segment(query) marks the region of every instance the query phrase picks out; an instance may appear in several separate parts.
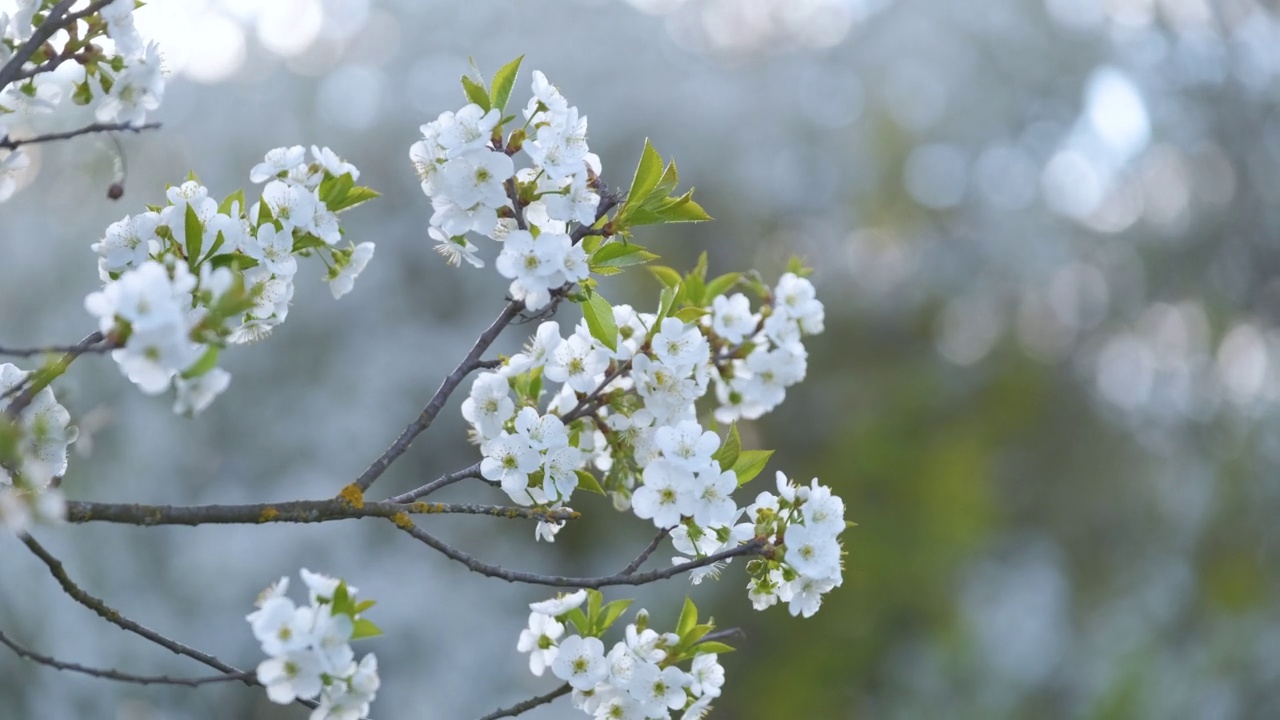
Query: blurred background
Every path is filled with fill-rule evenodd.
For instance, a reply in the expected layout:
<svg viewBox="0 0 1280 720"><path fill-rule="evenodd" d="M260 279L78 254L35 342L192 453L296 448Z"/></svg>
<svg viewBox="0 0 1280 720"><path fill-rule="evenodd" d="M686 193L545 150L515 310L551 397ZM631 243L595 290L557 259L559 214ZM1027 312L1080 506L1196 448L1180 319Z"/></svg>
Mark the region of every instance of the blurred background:
<svg viewBox="0 0 1280 720"><path fill-rule="evenodd" d="M721 626L744 629L715 718L1266 718L1280 716L1280 415L1280 244L1280 82L1280 6L1271 0L623 0L445 3L414 0L156 0L137 14L138 28L161 43L171 76L157 131L120 138L129 178L123 200L105 199L119 152L103 137L37 148L22 191L0 209L0 340L15 346L73 342L92 328L81 299L99 286L91 245L109 223L163 199L162 188L193 169L218 197L247 184L248 169L275 145L327 144L354 163L384 199L344 216L350 238L377 242L377 255L349 297L334 303L315 266L301 268L293 312L269 341L223 354L233 386L198 420L174 419L167 400L141 396L106 359L82 359L57 389L82 429L66 484L70 498L163 503L249 502L333 495L386 447L500 307L505 285L492 269L447 268L425 235L430 212L406 156L421 124L464 103L458 81L471 55L486 72L527 53L514 102L527 99L529 71L540 68L590 120L590 141L611 184L626 187L645 137L674 158L717 223L644 232L637 239L681 267L707 249L713 273L756 267L775 279L792 253L807 257L827 313L826 333L810 343L810 376L773 415L743 428L745 444L778 449L754 496L777 469L832 485L848 504L845 580L812 620L750 610L739 566L693 595ZM513 650L530 602L550 594L473 575L379 523L354 521L313 527L186 528L66 527L36 533L90 591L141 622L244 668L261 660L243 617L259 589L302 566L344 577L380 604L368 615L389 633L356 649L378 653L383 677L375 718L469 718L552 688ZM271 706L261 691L229 686L177 689L119 685L42 668L0 653L0 718L305 718L303 709ZM59 659L142 672L201 675L204 670L105 624L61 595L46 570L13 539L0 542L0 627ZM432 518L427 527L484 559L522 569L595 574L615 572L648 540L647 524L585 497L586 520L568 527L554 546L532 544L533 525L468 518ZM379 498L475 461L455 399L436 426L374 487ZM679 579L638 593L659 625L673 622L688 583ZM658 286L637 271L606 287L611 301L653 305ZM447 499L497 500L486 487L452 487ZM87 118L68 114L30 129L75 128ZM564 700L527 718L577 717ZM512 353L534 327L509 330L500 349Z"/></svg>

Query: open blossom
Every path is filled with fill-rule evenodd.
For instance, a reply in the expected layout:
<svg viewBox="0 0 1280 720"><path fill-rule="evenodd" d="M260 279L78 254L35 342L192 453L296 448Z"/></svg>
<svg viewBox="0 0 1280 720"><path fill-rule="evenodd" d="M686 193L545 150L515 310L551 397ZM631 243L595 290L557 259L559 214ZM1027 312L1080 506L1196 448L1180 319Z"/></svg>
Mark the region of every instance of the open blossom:
<svg viewBox="0 0 1280 720"><path fill-rule="evenodd" d="M605 351L594 344L591 339L576 333L563 342L558 344L544 370L546 378L555 382L563 382L577 392L592 392L599 383L598 377L604 372L608 365L608 356Z"/></svg>
<svg viewBox="0 0 1280 720"><path fill-rule="evenodd" d="M500 482L503 489L517 504L526 505L541 501L540 493L536 493L528 486L528 475L538 469L541 464L541 455L529 445L527 438L517 435L504 433L484 445L485 457L481 463L481 473L486 479Z"/></svg>
<svg viewBox="0 0 1280 720"><path fill-rule="evenodd" d="M755 331L758 319L751 311L747 297L740 292L729 297L717 296L712 301L712 329L729 343L736 344L741 343Z"/></svg>
<svg viewBox="0 0 1280 720"><path fill-rule="evenodd" d="M353 289L355 280L363 271L373 256L375 249L375 244L371 242L362 242L351 250L344 263L335 268L336 273L332 273L328 280L331 292L335 299L339 299ZM335 252L335 260L344 256Z"/></svg>
<svg viewBox="0 0 1280 720"><path fill-rule="evenodd" d="M138 267L161 249L161 241L156 232L161 223L160 215L152 211L133 216L128 216L108 226L103 239L91 246L92 250L100 255L100 268L111 273L117 273L131 267Z"/></svg>
<svg viewBox="0 0 1280 720"><path fill-rule="evenodd" d="M461 410L464 418L472 424L477 434L483 439L494 438L501 434L504 423L515 414L515 405L510 396L510 386L508 380L500 374L488 372L477 376L472 385L470 395L462 404Z"/></svg>
<svg viewBox="0 0 1280 720"><path fill-rule="evenodd" d="M604 656L603 643L597 638L574 635L567 638L560 643L559 651L551 667L555 676L567 682L574 688L580 690L589 690L606 677L609 668Z"/></svg>
<svg viewBox="0 0 1280 720"><path fill-rule="evenodd" d="M258 183L287 174L305 161L305 150L300 144L289 147L278 147L267 152L263 162L257 164L250 171L250 182Z"/></svg>
<svg viewBox="0 0 1280 720"><path fill-rule="evenodd" d="M521 632L517 646L518 652L530 652L530 671L537 676L541 676L546 668L554 661L558 653L557 640L563 635L565 627L551 616L535 612L530 614L528 628Z"/></svg>

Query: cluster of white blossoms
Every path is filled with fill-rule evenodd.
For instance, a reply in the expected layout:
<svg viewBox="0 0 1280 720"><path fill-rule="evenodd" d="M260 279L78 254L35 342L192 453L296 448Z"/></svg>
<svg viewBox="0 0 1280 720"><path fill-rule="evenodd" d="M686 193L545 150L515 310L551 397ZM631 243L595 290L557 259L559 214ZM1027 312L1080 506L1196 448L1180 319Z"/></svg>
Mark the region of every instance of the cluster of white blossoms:
<svg viewBox="0 0 1280 720"><path fill-rule="evenodd" d="M571 594L532 604L527 628L521 632L517 645L519 652L528 652L531 673L540 677L546 669L573 688L572 700L575 707L599 720L657 720L670 718L673 712L681 712L681 720L700 720L711 710L710 703L720 695L725 675L714 651L698 652L697 642L712 626L694 626L692 617L683 635L672 632L660 633L648 627L648 612L640 610L634 623L626 625L624 637L607 650L599 636L630 601L616 602L601 609L605 617L595 623L599 631L594 635L566 634L567 625L593 625L592 620L579 609L588 598L588 591L580 590ZM676 664L692 658L687 672Z"/></svg>
<svg viewBox="0 0 1280 720"><path fill-rule="evenodd" d="M356 590L338 579L301 569L300 575L309 589L309 605L298 606L286 595L289 579L285 577L264 592L255 605L259 608L245 617L267 658L257 666L257 679L265 687L270 701L287 705L299 699L319 701L311 716L311 720L357 720L366 717L380 683L375 654L369 653L357 663L350 641L378 633L359 613L373 605L372 601L355 602ZM364 626L373 630L362 632Z"/></svg>
<svg viewBox="0 0 1280 720"><path fill-rule="evenodd" d="M526 127L513 132L505 144L500 129L501 109L471 104L421 126L423 138L410 148L409 156L434 207L429 234L438 241L437 249L456 266L464 260L477 267L485 265L465 235L472 231L504 243L494 265L500 274L512 281L509 290L513 298L524 301L528 309L537 310L549 304L552 290L584 279L589 275L584 248L572 240L568 230L572 222L587 226L595 222L600 196L594 189L601 169L599 158L588 150L586 139L587 122L540 73L535 71L532 96L523 112ZM522 149L533 165L517 170L512 156Z"/></svg>
<svg viewBox="0 0 1280 720"><path fill-rule="evenodd" d="M803 336L822 333L824 326L824 306L817 300L814 287L808 280L786 272L772 291L771 313L762 319L759 313L752 313L748 298L742 293L716 297L704 322L725 345L725 352L732 356L735 348L753 348L745 357L731 357L727 363L718 363L714 375L718 405L714 415L719 422L732 422L738 419L756 419L778 406L785 398L785 389L803 380L807 369L807 355L802 340Z"/></svg>
<svg viewBox="0 0 1280 720"><path fill-rule="evenodd" d="M68 445L76 440L78 430L70 424L69 412L58 403L50 387L40 389L18 415L16 423L3 423L7 409L30 379L30 374L9 363L0 365L0 423L7 432L16 434L6 437L16 451L16 456L0 463L0 526L20 533L33 521L58 521L65 516L65 501L53 480L66 473Z"/></svg>
<svg viewBox="0 0 1280 720"><path fill-rule="evenodd" d="M757 610L762 610L780 601L787 602L792 615L812 616L820 607L822 596L842 583L841 548L837 537L846 527L843 501L815 479L807 486L798 486L779 471L776 476L778 493L762 492L746 510L745 531L772 544L785 546L783 557L753 559L747 565L752 579L748 586L750 599Z"/></svg>
<svg viewBox="0 0 1280 720"><path fill-rule="evenodd" d="M145 42L134 27L135 0L114 0L77 22L74 35L60 29L47 44L24 62L19 79L0 89L0 138L8 137L10 121L53 111L69 96L79 105L92 105L98 122L113 122L136 126L145 122L147 113L159 107L165 89L162 60L157 45ZM36 13L45 9L43 0L18 0L18 10L11 15L0 12L0 64L7 63L15 52L34 32L33 22ZM19 148L0 153L0 203L8 199L16 190L16 177L31 164L29 157ZM50 53L70 57L71 63L53 62ZM60 66L63 70L54 75L48 68Z"/></svg>
<svg viewBox="0 0 1280 720"><path fill-rule="evenodd" d="M373 196L367 189L354 186L360 172L328 149L312 146L310 162L301 146L274 149L250 173L253 182L267 182L260 200L246 211L243 192L234 193L220 204L196 179L166 190L168 205L115 221L92 248L98 255L99 274L106 287L86 297L85 308L98 319L100 332L122 346L111 353L125 375L147 394L160 394L172 386L178 391L173 411L183 414L200 413L229 385L230 375L216 365L218 349L228 343L243 343L262 338L287 318L300 256L317 255L328 265L327 281L335 299L348 292L374 252L373 242L341 247L342 235L336 213Z"/></svg>

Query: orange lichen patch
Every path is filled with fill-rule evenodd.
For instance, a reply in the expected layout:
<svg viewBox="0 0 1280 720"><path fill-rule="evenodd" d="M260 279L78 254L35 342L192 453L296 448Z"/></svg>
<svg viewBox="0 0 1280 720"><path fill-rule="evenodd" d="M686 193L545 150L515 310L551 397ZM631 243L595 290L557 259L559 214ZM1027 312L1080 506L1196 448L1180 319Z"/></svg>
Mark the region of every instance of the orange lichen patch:
<svg viewBox="0 0 1280 720"><path fill-rule="evenodd" d="M408 529L414 526L411 518L408 513L402 511L394 514L391 518L393 523L402 529Z"/></svg>
<svg viewBox="0 0 1280 720"><path fill-rule="evenodd" d="M409 506L412 513L419 514L437 514L445 512L447 508L444 504L438 503L429 503L418 501Z"/></svg>
<svg viewBox="0 0 1280 720"><path fill-rule="evenodd" d="M274 521L280 514L278 510L271 506L269 506L263 510L259 517L259 522L265 523Z"/></svg>
<svg viewBox="0 0 1280 720"><path fill-rule="evenodd" d="M338 497L352 507L356 509L362 509L364 504L363 492L358 485L353 483L344 487L340 492Z"/></svg>

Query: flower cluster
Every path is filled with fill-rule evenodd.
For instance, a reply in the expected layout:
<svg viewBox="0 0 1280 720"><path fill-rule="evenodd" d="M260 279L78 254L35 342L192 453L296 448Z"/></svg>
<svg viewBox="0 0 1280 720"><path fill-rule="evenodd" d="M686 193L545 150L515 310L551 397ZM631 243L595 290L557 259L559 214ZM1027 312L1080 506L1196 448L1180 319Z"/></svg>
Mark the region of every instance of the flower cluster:
<svg viewBox="0 0 1280 720"><path fill-rule="evenodd" d="M732 649L719 643L701 641L712 628L711 624L697 625L694 605L687 601L676 632L660 633L648 627L648 612L639 610L635 622L625 626L624 637L607 650L599 637L627 607L630 601L616 601L603 606L598 592L581 590L571 594L532 604L528 627L521 632L516 649L529 653L530 671L539 676L547 669L573 688L573 705L598 720L653 720L670 718L673 711L682 711L681 720L697 720L710 711L710 703L720 695L725 673L717 658L717 651ZM565 635L568 624L576 627L581 633ZM689 660L688 671L677 665Z"/></svg>
<svg viewBox="0 0 1280 720"><path fill-rule="evenodd" d="M718 405L714 415L719 422L731 422L738 419L756 419L775 408L784 400L786 388L804 379L807 367L807 354L802 342L803 336L822 333L824 326L824 306L816 298L815 289L807 279L789 271L782 276L769 297L769 314L763 318L751 312L749 300L742 292L729 296L717 296L712 303L712 311L703 321L719 341L719 349L728 359L717 363L714 375Z"/></svg>
<svg viewBox="0 0 1280 720"><path fill-rule="evenodd" d="M19 79L0 89L0 139L9 135L7 120L52 112L69 96L79 105L93 105L96 120L137 126L145 121L147 113L159 107L164 89L162 59L156 44L145 42L135 28L133 12L137 4L134 0L113 0L96 11L74 22L74 32L60 31L24 61ZM17 11L11 15L0 12L0 63L8 62L19 47L32 35L35 15L46 10L49 3L38 0L19 0ZM20 148L0 156L0 202L8 199L16 189L16 176L29 165L29 158ZM76 74L61 72L55 76L50 70L59 66L76 69ZM68 94L68 82L74 87Z"/></svg>
<svg viewBox="0 0 1280 720"><path fill-rule="evenodd" d="M473 102L455 112L444 112L435 120L420 127L424 138L410 147L409 156L433 205L430 235L439 242L437 249L456 266L464 259L476 267L484 266L465 234L474 232L504 243L494 265L501 275L512 280L509 293L533 311L549 304L552 290L586 279L588 272L585 250L570 237L570 224L589 226L595 222L600 196L596 191L600 159L588 150L586 139L587 122L540 73L535 71L531 98L523 112L527 124L504 139L501 128L502 107L485 108ZM533 165L517 170L513 156L522 149Z"/></svg>
<svg viewBox="0 0 1280 720"><path fill-rule="evenodd" d="M309 605L298 606L286 595L289 579L285 577L264 592L256 604L259 608L245 617L267 658L258 665L257 676L273 703L288 704L297 699L319 699L310 720L357 720L366 716L380 683L376 658L371 652L356 663L350 640L379 634L377 628L359 614L373 605L372 601L355 602L357 590L340 580L303 569L300 574L310 591Z"/></svg>
<svg viewBox="0 0 1280 720"><path fill-rule="evenodd" d="M748 521L743 527L752 534L774 545L782 545L785 551L781 557L755 559L747 564L752 579L748 586L749 595L755 608L761 610L779 601L787 602L792 615L812 616L820 607L822 596L842 583L841 548L837 537L846 527L843 501L815 479L807 486L798 486L779 471L776 476L778 493L761 492L746 512Z"/></svg>
<svg viewBox="0 0 1280 720"><path fill-rule="evenodd" d="M65 513L64 499L53 480L67 472L67 446L75 440L78 434L75 426L69 426L70 416L67 410L57 402L51 389L46 386L34 394L15 422L7 422L6 409L31 379L31 375L8 363L0 364L0 526L18 532L23 531L32 520L52 521L61 520Z"/></svg>
<svg viewBox="0 0 1280 720"><path fill-rule="evenodd" d="M342 236L336 213L375 196L372 191L354 185L360 171L325 148L312 147L310 162L301 146L274 149L250 172L253 182L268 181L258 202L246 210L244 193L237 191L219 204L195 178L167 190L168 205L121 219L108 227L103 238L92 246L105 288L86 297L85 308L98 319L100 331L121 346L112 355L128 378L150 395L176 387L175 413L194 414L203 410L229 385L230 375L216 365L219 347L260 339L285 320L293 294L298 256L318 255L329 267L327 279L335 299L347 293L373 253L373 243L341 246Z"/></svg>

